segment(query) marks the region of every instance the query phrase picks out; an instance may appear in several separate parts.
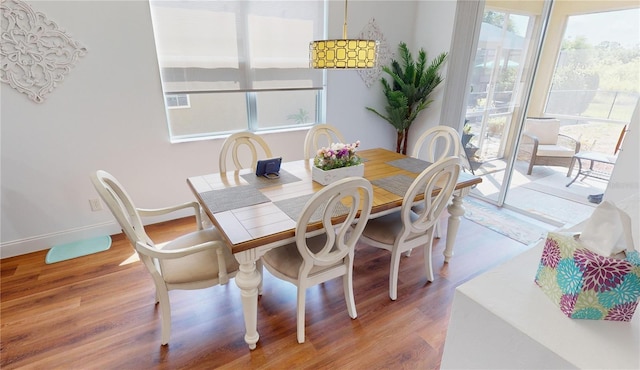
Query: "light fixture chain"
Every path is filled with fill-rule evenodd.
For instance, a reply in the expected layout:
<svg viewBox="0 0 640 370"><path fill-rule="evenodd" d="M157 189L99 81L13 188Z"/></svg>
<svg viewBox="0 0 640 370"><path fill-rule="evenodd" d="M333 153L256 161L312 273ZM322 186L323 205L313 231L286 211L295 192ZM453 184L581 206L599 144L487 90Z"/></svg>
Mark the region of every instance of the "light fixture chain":
<svg viewBox="0 0 640 370"><path fill-rule="evenodd" d="M348 19L347 12L347 0L345 0L345 8L344 15L343 34L343 39L347 39L347 17Z"/></svg>

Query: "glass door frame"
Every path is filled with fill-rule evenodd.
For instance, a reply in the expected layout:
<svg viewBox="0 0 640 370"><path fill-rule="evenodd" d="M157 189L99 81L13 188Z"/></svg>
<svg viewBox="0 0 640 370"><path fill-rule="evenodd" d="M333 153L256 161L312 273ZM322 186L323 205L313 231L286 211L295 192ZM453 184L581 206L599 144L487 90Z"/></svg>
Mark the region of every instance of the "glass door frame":
<svg viewBox="0 0 640 370"><path fill-rule="evenodd" d="M542 50L552 10L553 10L554 0L549 0L544 3L539 22L541 23L539 28L533 27L539 31L534 33L532 39L534 50L531 59L531 71L525 82L526 86L523 91L521 108L516 120L512 122L518 122L513 128L511 132L507 137L511 137L512 148L511 153L507 159L507 164L505 170L504 178L499 191L498 198L495 204L499 206L509 206L504 202L507 196L507 192L511 184L515 164L524 126L525 119L528 115L529 105L534 87L534 81L536 77L538 66L540 62Z"/></svg>

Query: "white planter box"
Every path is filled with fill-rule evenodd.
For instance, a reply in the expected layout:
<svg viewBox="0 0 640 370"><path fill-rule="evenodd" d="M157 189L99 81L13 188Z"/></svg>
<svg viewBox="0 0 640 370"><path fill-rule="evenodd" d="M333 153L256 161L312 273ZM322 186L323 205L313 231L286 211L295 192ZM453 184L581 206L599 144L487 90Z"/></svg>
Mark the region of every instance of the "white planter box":
<svg viewBox="0 0 640 370"><path fill-rule="evenodd" d="M317 182L323 185L327 185L339 180L349 177L355 176L356 177L362 177L364 174L364 163L358 164L360 165L339 168L325 171L312 165L312 177L313 181Z"/></svg>

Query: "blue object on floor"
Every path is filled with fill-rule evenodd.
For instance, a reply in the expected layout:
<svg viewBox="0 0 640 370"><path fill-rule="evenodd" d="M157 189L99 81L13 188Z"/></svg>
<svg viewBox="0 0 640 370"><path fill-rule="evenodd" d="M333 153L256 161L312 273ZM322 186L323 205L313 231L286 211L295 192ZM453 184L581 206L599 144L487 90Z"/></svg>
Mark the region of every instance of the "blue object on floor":
<svg viewBox="0 0 640 370"><path fill-rule="evenodd" d="M107 250L111 247L111 240L110 236L101 236L95 238L78 241L60 245L53 246L48 252L45 259L46 264L50 264L83 256Z"/></svg>

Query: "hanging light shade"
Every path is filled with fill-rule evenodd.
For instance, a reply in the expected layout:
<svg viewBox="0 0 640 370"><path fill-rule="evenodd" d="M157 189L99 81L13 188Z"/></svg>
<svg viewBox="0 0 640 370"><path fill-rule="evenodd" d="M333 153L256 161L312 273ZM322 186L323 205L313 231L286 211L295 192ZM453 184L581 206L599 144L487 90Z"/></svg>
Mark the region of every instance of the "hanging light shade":
<svg viewBox="0 0 640 370"><path fill-rule="evenodd" d="M320 40L312 41L309 46L310 64L310 68L321 69L342 69L371 68L375 67L376 63L378 40L351 39L347 39L347 0L345 0L345 14L342 39Z"/></svg>

